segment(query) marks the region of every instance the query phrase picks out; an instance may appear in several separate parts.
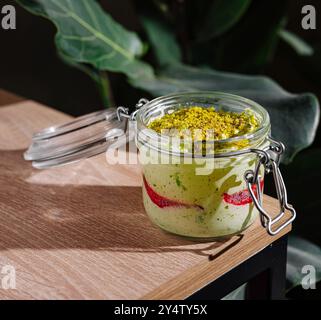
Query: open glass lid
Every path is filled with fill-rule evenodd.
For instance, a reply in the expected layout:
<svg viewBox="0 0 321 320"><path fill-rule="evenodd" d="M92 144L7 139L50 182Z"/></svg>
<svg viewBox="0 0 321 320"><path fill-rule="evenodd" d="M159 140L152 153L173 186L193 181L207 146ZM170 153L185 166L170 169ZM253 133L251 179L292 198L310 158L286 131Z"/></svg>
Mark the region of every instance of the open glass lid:
<svg viewBox="0 0 321 320"><path fill-rule="evenodd" d="M114 142L115 139L125 135L126 125L126 119L118 117L117 111L115 108L96 112L75 119L70 122L60 125L47 128L35 134L32 139L32 143L24 155L25 160L32 161L33 166L40 169L58 166L73 162L99 154L105 152L110 144Z"/></svg>

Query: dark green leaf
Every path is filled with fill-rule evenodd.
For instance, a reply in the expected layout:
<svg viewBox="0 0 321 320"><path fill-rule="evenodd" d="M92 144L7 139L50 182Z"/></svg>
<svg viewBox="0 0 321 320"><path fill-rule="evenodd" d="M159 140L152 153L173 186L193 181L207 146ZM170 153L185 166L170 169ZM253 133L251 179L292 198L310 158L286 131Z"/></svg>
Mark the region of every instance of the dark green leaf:
<svg viewBox="0 0 321 320"><path fill-rule="evenodd" d="M308 265L314 267L316 272L316 277L315 282L321 281L321 248L306 240L295 236L290 236L289 239L287 254L287 290L289 290L296 286L301 284L302 278L307 275L302 272L302 268Z"/></svg>
<svg viewBox="0 0 321 320"><path fill-rule="evenodd" d="M306 42L298 36L291 32L283 29L279 31L279 36L294 49L297 53L298 54L304 56L309 56L313 55L314 51L314 49Z"/></svg>
<svg viewBox="0 0 321 320"><path fill-rule="evenodd" d="M317 98L312 94L291 94L282 89L279 85L269 78L261 76L251 76L222 72L206 69L202 69L180 65L176 65L166 69L152 80L138 79L132 82L133 85L149 92L155 96L163 95L175 92L190 91L220 91L229 92L249 98L259 103L267 109L271 118L273 136L278 139L284 142L287 148L283 161L288 162L299 151L307 147L313 142L319 119L319 107Z"/></svg>
<svg viewBox="0 0 321 320"><path fill-rule="evenodd" d="M200 41L205 41L217 36L221 35L235 25L243 15L245 13L251 2L251 0L216 0L211 2L211 4L208 9L208 10L203 13L204 15L202 20L198 21L200 26L197 37Z"/></svg>
<svg viewBox="0 0 321 320"><path fill-rule="evenodd" d="M181 52L179 47L176 41L174 33L170 29L166 24L155 17L153 18L150 16L145 15L141 17L141 21L145 29L153 49L155 55L160 66L176 63L181 61Z"/></svg>
<svg viewBox="0 0 321 320"><path fill-rule="evenodd" d="M17 0L21 5L33 13L50 19L57 26L56 45L58 49L63 55L76 62L90 64L99 70L105 70L124 73L131 78L142 77L140 76L148 77L153 75L152 67L137 59L143 54L144 46L136 34L128 31L119 24L113 20L111 16L103 11L96 1L79 0L75 1L61 0Z"/></svg>

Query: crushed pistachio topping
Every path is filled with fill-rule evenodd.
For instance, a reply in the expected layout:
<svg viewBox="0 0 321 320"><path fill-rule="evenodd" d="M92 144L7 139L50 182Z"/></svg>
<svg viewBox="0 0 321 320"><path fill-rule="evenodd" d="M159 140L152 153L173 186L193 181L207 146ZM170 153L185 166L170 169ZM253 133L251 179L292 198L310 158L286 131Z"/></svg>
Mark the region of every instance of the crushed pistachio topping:
<svg viewBox="0 0 321 320"><path fill-rule="evenodd" d="M194 106L187 108L183 108L166 115L151 122L148 126L151 129L159 133L167 132L171 136L175 135L181 138L191 137L195 140L219 140L240 136L253 132L258 128L259 124L253 113L249 109L241 113L222 111L216 111L214 107L207 107Z"/></svg>

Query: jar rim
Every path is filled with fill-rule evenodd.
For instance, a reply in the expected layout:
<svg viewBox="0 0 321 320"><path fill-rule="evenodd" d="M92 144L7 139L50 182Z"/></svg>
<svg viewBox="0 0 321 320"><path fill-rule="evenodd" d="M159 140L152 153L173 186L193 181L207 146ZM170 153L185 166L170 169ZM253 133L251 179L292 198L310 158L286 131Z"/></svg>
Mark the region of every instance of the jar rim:
<svg viewBox="0 0 321 320"><path fill-rule="evenodd" d="M217 99L218 102L233 102L237 105L242 104L246 106L254 112L256 116L259 116L260 120L260 125L255 131L242 135L224 139L216 140L214 141L216 145L221 144L221 145L234 143L242 140L255 141L261 141L263 137L266 137L270 131L270 118L266 109L256 102L247 98L233 94L217 91L192 91L188 92L179 92L155 98L144 105L139 111L137 115L137 119L138 135L143 132L140 138L146 143L147 140L154 141L158 141L166 139L167 137L153 130L148 128L148 124L145 120L147 113L154 109L156 109L163 105L170 105L174 106L178 103L178 99L186 99L185 102L188 102L190 98L203 99ZM194 105L198 102L193 102ZM246 148L242 150L248 149Z"/></svg>

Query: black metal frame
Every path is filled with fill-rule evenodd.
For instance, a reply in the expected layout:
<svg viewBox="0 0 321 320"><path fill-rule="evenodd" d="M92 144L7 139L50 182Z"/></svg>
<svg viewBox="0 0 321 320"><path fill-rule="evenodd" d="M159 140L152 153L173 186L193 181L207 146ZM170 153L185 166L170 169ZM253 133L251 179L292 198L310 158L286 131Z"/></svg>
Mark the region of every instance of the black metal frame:
<svg viewBox="0 0 321 320"><path fill-rule="evenodd" d="M188 300L197 300L201 299L210 300L216 300L222 298L243 284L247 282L246 299L255 300L261 300L265 299L278 300L285 298L286 270L287 244L287 236L285 235L268 246L227 273L212 282L189 297Z"/></svg>

